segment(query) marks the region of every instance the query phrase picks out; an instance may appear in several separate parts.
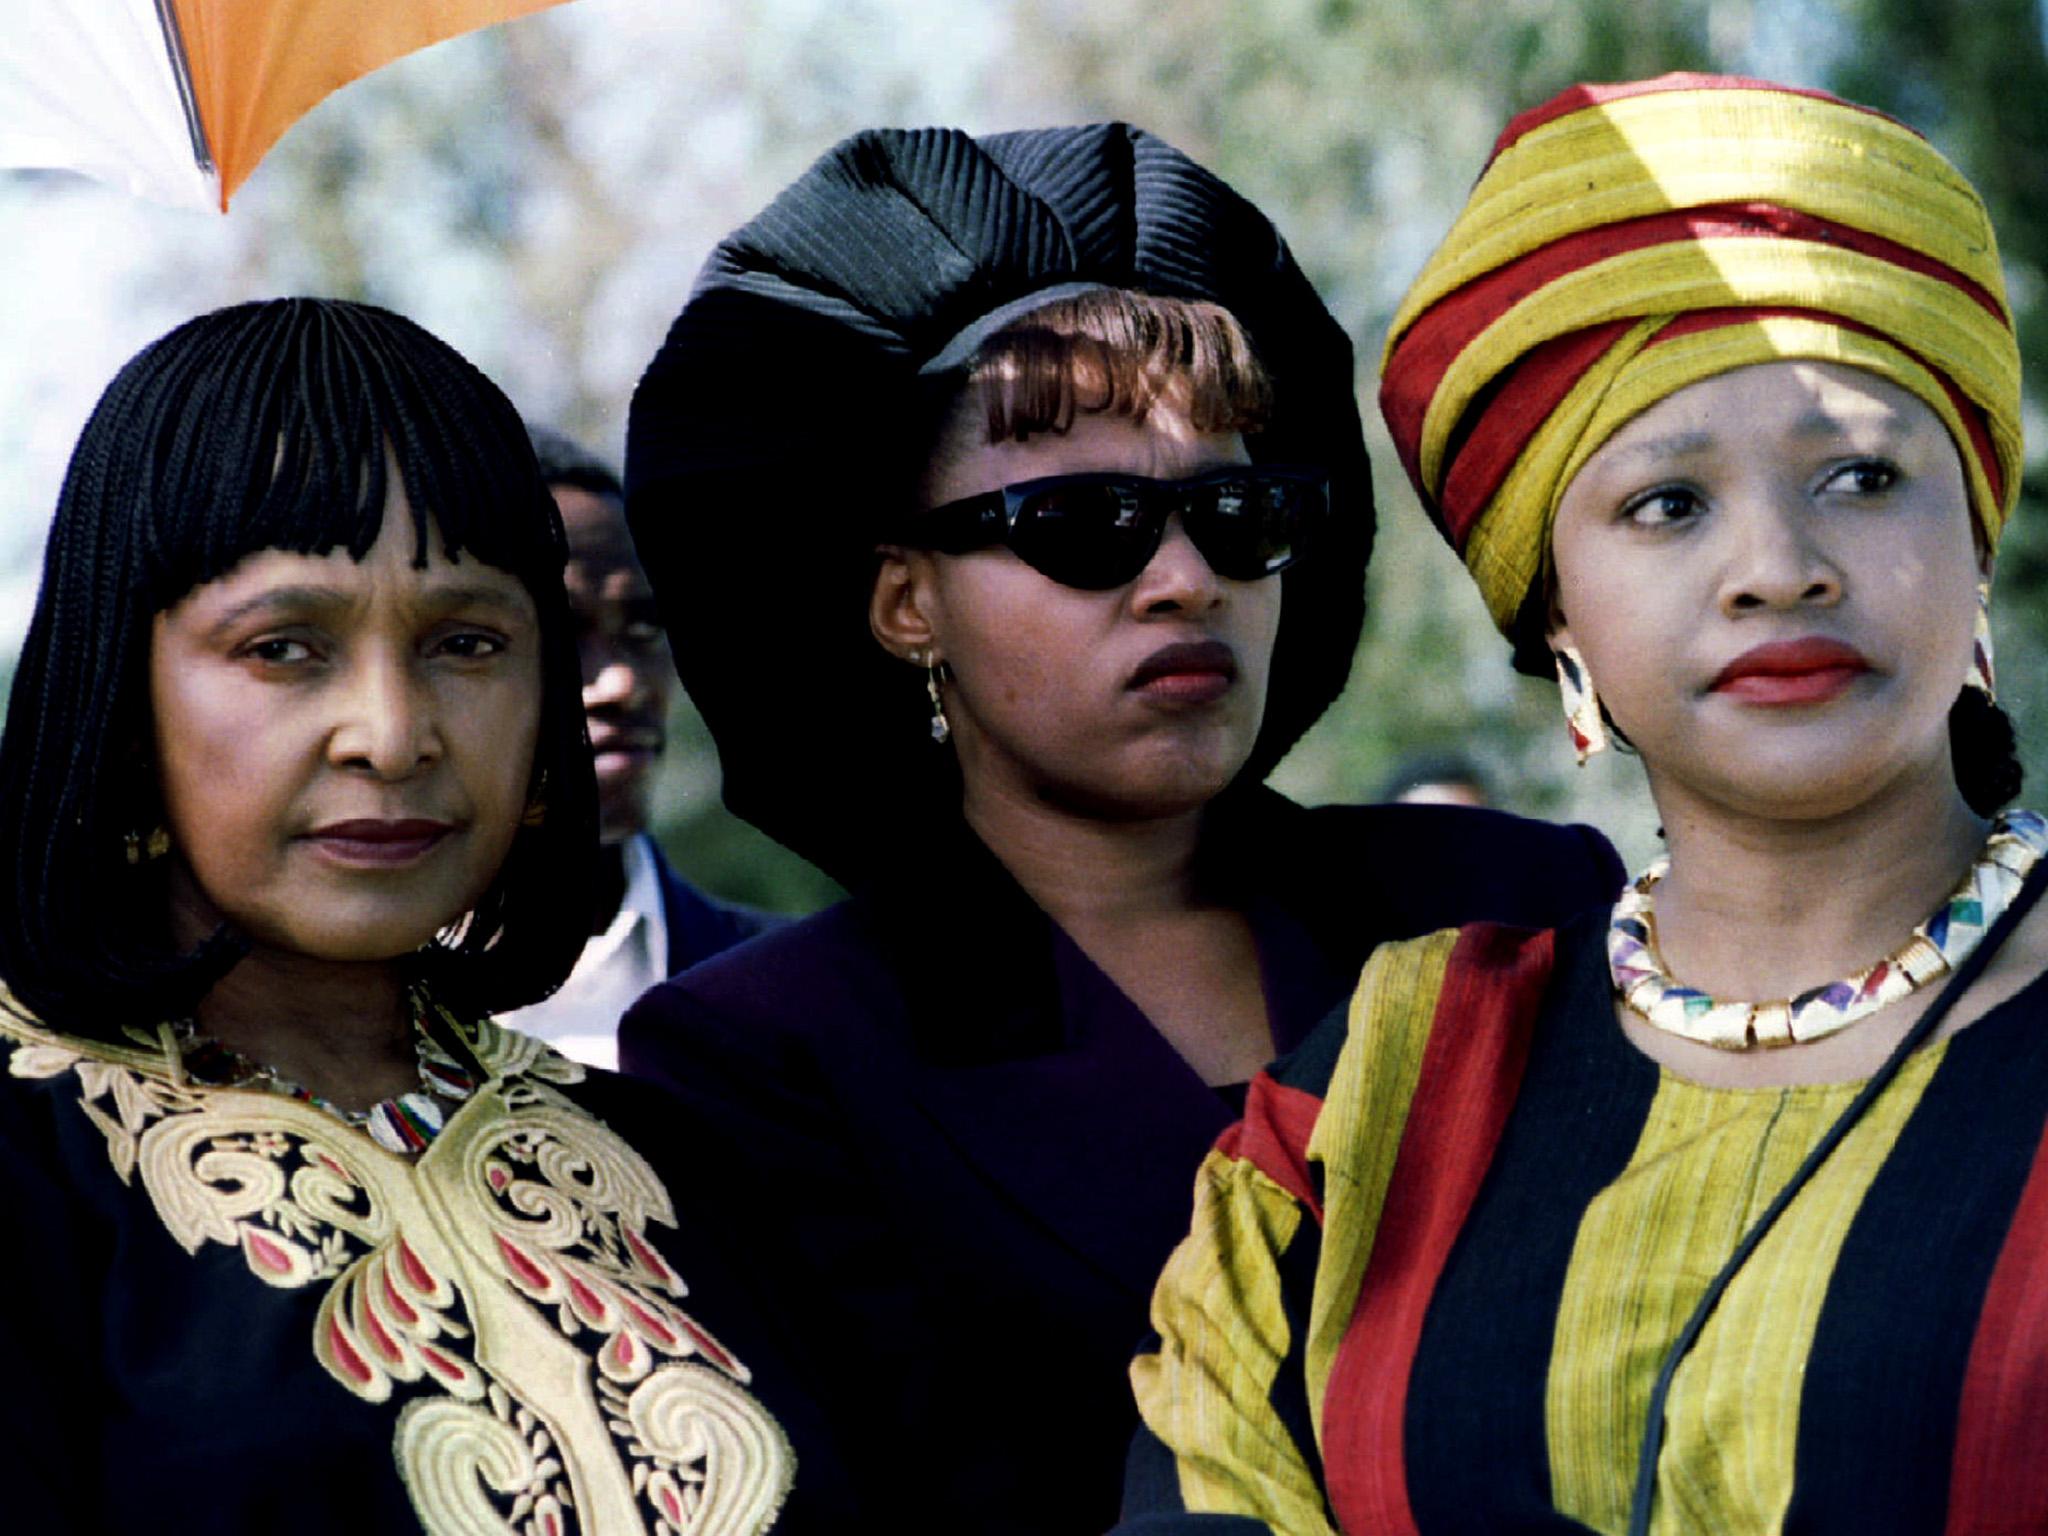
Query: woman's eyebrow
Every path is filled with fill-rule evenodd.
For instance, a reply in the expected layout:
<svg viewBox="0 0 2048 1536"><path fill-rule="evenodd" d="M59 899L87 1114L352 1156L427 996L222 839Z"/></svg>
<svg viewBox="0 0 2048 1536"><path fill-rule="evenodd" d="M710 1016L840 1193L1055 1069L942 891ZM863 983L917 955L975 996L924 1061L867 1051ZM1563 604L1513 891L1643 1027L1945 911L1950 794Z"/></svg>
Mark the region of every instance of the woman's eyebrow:
<svg viewBox="0 0 2048 1536"><path fill-rule="evenodd" d="M422 605L445 611L464 607L479 606L525 611L532 606L523 586L515 583L452 583L430 585L421 595Z"/></svg>
<svg viewBox="0 0 2048 1536"><path fill-rule="evenodd" d="M1806 438L1824 438L1838 436L1853 429L1888 428L1897 423L1901 413L1885 401L1867 400L1846 409L1815 404L1807 408L1788 424L1789 435ZM1681 431L1614 447L1612 459L1623 462L1685 458L1711 450L1717 441L1716 434L1708 430Z"/></svg>
<svg viewBox="0 0 2048 1536"><path fill-rule="evenodd" d="M1660 459L1689 457L1708 451L1716 444L1715 434L1704 429L1673 433L1615 446L1611 456L1617 460Z"/></svg>
<svg viewBox="0 0 2048 1536"><path fill-rule="evenodd" d="M233 626L250 615L270 611L314 611L349 605L352 595L339 588L312 584L297 584L267 589L233 604L214 618L208 629L209 633L217 633Z"/></svg>
<svg viewBox="0 0 2048 1536"><path fill-rule="evenodd" d="M334 586L306 583L268 588L231 605L213 619L206 629L211 636L221 634L254 615L283 614L313 614L351 608L363 600L360 591ZM522 585L484 582L454 582L430 585L419 594L419 606L440 614L466 608L479 607L526 614L532 608Z"/></svg>

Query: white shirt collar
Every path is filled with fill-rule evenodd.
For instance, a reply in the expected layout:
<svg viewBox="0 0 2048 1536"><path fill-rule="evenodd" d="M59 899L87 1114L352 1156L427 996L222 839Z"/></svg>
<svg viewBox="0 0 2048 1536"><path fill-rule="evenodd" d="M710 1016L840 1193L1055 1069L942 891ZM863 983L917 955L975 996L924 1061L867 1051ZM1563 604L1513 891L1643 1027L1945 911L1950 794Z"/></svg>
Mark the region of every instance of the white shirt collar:
<svg viewBox="0 0 2048 1536"><path fill-rule="evenodd" d="M604 931L588 940L571 974L558 992L541 1002L503 1015L500 1022L549 1042L572 1059L614 1070L617 1065L617 1032L620 1016L641 994L667 976L669 947L660 879L652 839L639 833L621 845L627 886L619 909Z"/></svg>

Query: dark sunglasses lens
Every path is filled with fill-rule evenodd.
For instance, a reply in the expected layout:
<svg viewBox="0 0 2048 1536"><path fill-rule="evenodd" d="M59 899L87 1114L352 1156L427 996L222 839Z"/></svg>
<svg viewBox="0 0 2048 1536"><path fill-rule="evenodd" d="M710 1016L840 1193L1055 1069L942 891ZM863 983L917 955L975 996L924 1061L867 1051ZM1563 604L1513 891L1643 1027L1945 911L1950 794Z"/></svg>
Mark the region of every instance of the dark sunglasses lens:
<svg viewBox="0 0 2048 1536"><path fill-rule="evenodd" d="M1325 497L1321 484L1302 476L1248 475L1216 481L1192 496L1184 516L1191 537L1216 574L1235 580L1254 580L1277 573L1295 560L1312 524L1321 514Z"/></svg>
<svg viewBox="0 0 2048 1536"><path fill-rule="evenodd" d="M1019 557L1052 580L1077 589L1104 590L1124 584L1140 572L1159 543L1161 519L1147 516L1142 499L1132 486L1082 481L1033 489L1023 499L1011 532L1010 546Z"/></svg>

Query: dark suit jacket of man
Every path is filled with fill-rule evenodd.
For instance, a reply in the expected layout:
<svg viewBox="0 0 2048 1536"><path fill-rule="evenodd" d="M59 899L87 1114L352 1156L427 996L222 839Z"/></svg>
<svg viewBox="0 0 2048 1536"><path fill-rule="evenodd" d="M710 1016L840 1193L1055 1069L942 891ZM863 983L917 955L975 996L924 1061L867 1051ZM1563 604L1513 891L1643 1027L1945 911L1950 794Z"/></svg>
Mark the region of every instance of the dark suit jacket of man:
<svg viewBox="0 0 2048 1536"><path fill-rule="evenodd" d="M660 891L667 938L668 973L674 975L762 932L784 925L789 919L771 913L711 897L678 875L655 840L648 838Z"/></svg>
<svg viewBox="0 0 2048 1536"><path fill-rule="evenodd" d="M843 904L729 952L647 993L622 1024L622 1065L682 1096L691 1126L730 1145L730 1162L706 1171L723 1198L724 1240L776 1279L767 1302L798 1335L845 1460L886 1531L1098 1533L1116 1519L1124 1451L1136 1422L1125 1377L1157 1271L1188 1225L1193 1171L1233 1114L1124 995L1027 897L965 827L942 846L905 846L901 869ZM1213 821L1203 855L1217 882L1253 919L1277 1047L1286 1051L1346 997L1375 944L1479 918L1544 925L1613 898L1623 871L1599 834L1475 810L1420 806L1301 808L1262 788Z"/></svg>

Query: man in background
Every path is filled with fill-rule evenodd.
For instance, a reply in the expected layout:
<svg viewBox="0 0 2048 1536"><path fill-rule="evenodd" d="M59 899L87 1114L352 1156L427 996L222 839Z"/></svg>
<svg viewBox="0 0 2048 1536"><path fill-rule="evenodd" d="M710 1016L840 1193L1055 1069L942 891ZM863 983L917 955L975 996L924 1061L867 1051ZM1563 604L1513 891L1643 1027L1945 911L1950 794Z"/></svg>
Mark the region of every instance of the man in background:
<svg viewBox="0 0 2048 1536"><path fill-rule="evenodd" d="M626 1007L657 982L764 929L777 919L712 899L678 877L647 830L654 771L664 747L675 672L650 585L636 558L623 513L622 487L616 474L597 457L557 431L530 425L535 451L564 523L570 553L564 577L582 659L582 701L593 750L600 809L600 879L591 936L570 978L552 998L504 1016L504 1021L589 1064L615 1069L617 1024Z"/></svg>
<svg viewBox="0 0 2048 1536"><path fill-rule="evenodd" d="M1377 800L1389 803L1434 804L1487 807L1494 803L1489 778L1476 761L1461 754L1440 752L1411 756L1402 760L1383 782Z"/></svg>

